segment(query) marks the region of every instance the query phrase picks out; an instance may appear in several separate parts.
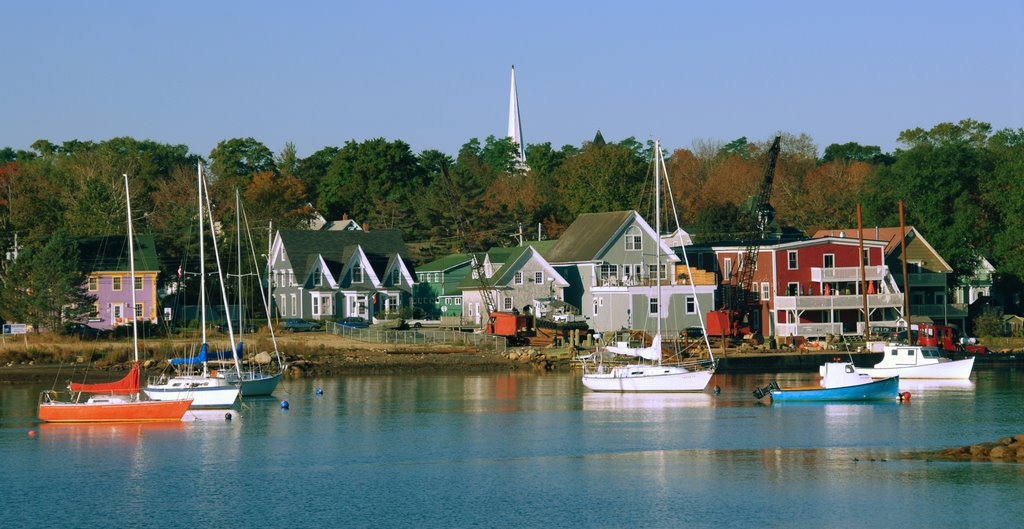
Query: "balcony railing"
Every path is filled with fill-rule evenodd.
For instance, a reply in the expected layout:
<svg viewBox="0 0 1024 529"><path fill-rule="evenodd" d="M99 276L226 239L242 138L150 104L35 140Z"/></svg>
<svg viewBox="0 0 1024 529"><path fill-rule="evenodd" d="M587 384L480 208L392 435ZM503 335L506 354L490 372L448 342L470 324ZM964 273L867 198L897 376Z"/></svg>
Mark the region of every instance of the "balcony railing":
<svg viewBox="0 0 1024 529"><path fill-rule="evenodd" d="M857 282L861 281L860 267L811 268L811 280L817 282ZM866 279L870 281L880 281L885 279L887 272L887 267L883 265L877 266L866 266L865 271Z"/></svg>
<svg viewBox="0 0 1024 529"><path fill-rule="evenodd" d="M836 295L832 296L776 296L774 308L778 310L830 310L859 309L863 308L863 295ZM890 307L898 307L903 305L903 294L894 293L892 294L874 294L868 295L868 303L870 308Z"/></svg>
<svg viewBox="0 0 1024 529"><path fill-rule="evenodd" d="M924 287L946 287L947 283L947 274L927 272L921 273L908 273L908 281L911 288ZM899 285L902 283L902 273L893 273L894 277Z"/></svg>
<svg viewBox="0 0 1024 529"><path fill-rule="evenodd" d="M938 318L949 317L959 318L967 316L967 312L966 305L960 304L951 304L947 305L939 304L912 304L910 308L911 316L927 316L935 320Z"/></svg>
<svg viewBox="0 0 1024 529"><path fill-rule="evenodd" d="M806 337L815 336L824 336L830 334L838 335L843 333L842 323L803 323L801 324L776 324L776 336L802 336Z"/></svg>

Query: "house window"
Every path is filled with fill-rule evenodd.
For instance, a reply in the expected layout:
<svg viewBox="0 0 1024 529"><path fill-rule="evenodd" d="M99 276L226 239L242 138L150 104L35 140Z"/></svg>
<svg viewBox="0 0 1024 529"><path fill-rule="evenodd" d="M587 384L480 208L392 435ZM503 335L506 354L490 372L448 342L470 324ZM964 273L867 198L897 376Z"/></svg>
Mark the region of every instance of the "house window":
<svg viewBox="0 0 1024 529"><path fill-rule="evenodd" d="M517 271L514 276L514 281L512 282L516 285L522 285L523 283L523 272L521 271Z"/></svg>
<svg viewBox="0 0 1024 529"><path fill-rule="evenodd" d="M143 278L141 277L135 277L134 280L134 286L135 290L142 290L143 288Z"/></svg>
<svg viewBox="0 0 1024 529"><path fill-rule="evenodd" d="M761 300L766 301L770 300L770 283L765 282L761 284Z"/></svg>
<svg viewBox="0 0 1024 529"><path fill-rule="evenodd" d="M440 273L436 272L433 275L433 281L436 283L441 281L440 276L441 278Z"/></svg>
<svg viewBox="0 0 1024 529"><path fill-rule="evenodd" d="M460 297L456 297L458 298L455 298L454 302L456 306L461 306L462 304L462 298Z"/></svg>
<svg viewBox="0 0 1024 529"><path fill-rule="evenodd" d="M291 294L290 297L291 310L291 314L292 316L296 316L297 315L296 298L296 294Z"/></svg>
<svg viewBox="0 0 1024 529"><path fill-rule="evenodd" d="M112 279L112 289L115 291L121 291L122 289L122 278L119 276L114 276Z"/></svg>
<svg viewBox="0 0 1024 529"><path fill-rule="evenodd" d="M283 316L284 315L286 315L286 295L281 293L280 297L280 301L279 314Z"/></svg>
<svg viewBox="0 0 1024 529"><path fill-rule="evenodd" d="M503 310L507 311L511 311L513 307L513 300L512 296L507 296L503 298Z"/></svg>
<svg viewBox="0 0 1024 529"><path fill-rule="evenodd" d="M99 320L99 316L100 306L98 302L92 304L88 316L89 320Z"/></svg>
<svg viewBox="0 0 1024 529"><path fill-rule="evenodd" d="M88 279L88 290L92 292L98 291L98 277L94 276L90 276Z"/></svg>
<svg viewBox="0 0 1024 529"><path fill-rule="evenodd" d="M288 273L289 275L289 283L291 286L295 286L296 284L294 272L290 270Z"/></svg>
<svg viewBox="0 0 1024 529"><path fill-rule="evenodd" d="M923 261L907 261L907 267L908 273L921 273L923 270Z"/></svg>
<svg viewBox="0 0 1024 529"><path fill-rule="evenodd" d="M595 298L593 304L593 315L596 316L598 315L598 302L597 298Z"/></svg>
<svg viewBox="0 0 1024 529"><path fill-rule="evenodd" d="M755 302L760 301L759 294L760 296L760 284L757 282L753 282L751 288L751 300Z"/></svg>
<svg viewBox="0 0 1024 529"><path fill-rule="evenodd" d="M686 313L691 315L697 313L696 304L696 300L694 296L685 296L685 309Z"/></svg>
<svg viewBox="0 0 1024 529"><path fill-rule="evenodd" d="M864 266L870 266L870 251L869 249L865 249L864 248L862 257Z"/></svg>
<svg viewBox="0 0 1024 529"><path fill-rule="evenodd" d="M351 275L353 283L363 283L363 270L361 264L353 264Z"/></svg>
<svg viewBox="0 0 1024 529"><path fill-rule="evenodd" d="M141 319L143 316L143 304L141 303L137 303L136 305L135 303L134 317L137 319Z"/></svg>
<svg viewBox="0 0 1024 529"><path fill-rule="evenodd" d="M786 296L795 296L799 294L799 283L795 282L788 282L787 286Z"/></svg>
<svg viewBox="0 0 1024 529"><path fill-rule="evenodd" d="M320 312L320 298L317 296L312 296L311 300L312 302L312 314L314 317L319 316Z"/></svg>
<svg viewBox="0 0 1024 529"><path fill-rule="evenodd" d="M628 230L625 236L625 250L630 251L635 251L642 250L642 237L639 228L634 226Z"/></svg>
<svg viewBox="0 0 1024 529"><path fill-rule="evenodd" d="M395 285L399 284L400 270L396 268L392 270L391 277L391 285Z"/></svg>
<svg viewBox="0 0 1024 529"><path fill-rule="evenodd" d="M660 313L659 308L659 301L657 297L650 297L649 300L649 314L653 315L657 315Z"/></svg>
<svg viewBox="0 0 1024 529"><path fill-rule="evenodd" d="M601 283L605 283L613 278L617 278L618 274L618 265L612 264L602 264L599 271L599 278Z"/></svg>
<svg viewBox="0 0 1024 529"><path fill-rule="evenodd" d="M788 263L788 270L794 270L798 269L798 252L794 250L787 251Z"/></svg>
<svg viewBox="0 0 1024 529"><path fill-rule="evenodd" d="M332 308L331 297L322 297L322 307L321 307L323 315L329 315L333 314Z"/></svg>
<svg viewBox="0 0 1024 529"><path fill-rule="evenodd" d="M823 254L823 268L835 268L835 254Z"/></svg>
<svg viewBox="0 0 1024 529"><path fill-rule="evenodd" d="M723 272L723 276L725 280L729 280L731 278L732 268L732 258L725 258L724 261Z"/></svg>
<svg viewBox="0 0 1024 529"><path fill-rule="evenodd" d="M538 271L534 273L534 282L539 285L543 284L544 282L544 272L542 271Z"/></svg>
<svg viewBox="0 0 1024 529"><path fill-rule="evenodd" d="M323 274L322 270L318 269L317 269L313 271L314 277L314 284L318 286L322 286L323 284Z"/></svg>

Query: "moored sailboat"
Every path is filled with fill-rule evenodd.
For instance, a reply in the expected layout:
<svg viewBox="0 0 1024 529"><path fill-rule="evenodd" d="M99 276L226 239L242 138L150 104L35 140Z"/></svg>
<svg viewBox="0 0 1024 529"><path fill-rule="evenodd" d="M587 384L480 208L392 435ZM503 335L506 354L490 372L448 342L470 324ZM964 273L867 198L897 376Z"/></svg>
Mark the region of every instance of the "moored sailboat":
<svg viewBox="0 0 1024 529"><path fill-rule="evenodd" d="M261 368L251 363L237 372L228 372L225 376L230 383L239 383L242 397L265 396L270 396L278 385L285 370L285 366L278 348L274 327L270 318L270 311L262 282L257 282L259 286L260 298L264 305L264 309L277 363L277 370L273 373L266 372ZM242 279L242 257L241 253L242 241L241 237L243 214L241 199L236 188L236 219L238 270L239 322L239 338L237 352L238 358L244 358L242 333L245 326L242 321L242 308L241 299L243 290ZM247 229L248 240L254 266L257 262L254 247L252 243L251 232ZM228 318L228 327L232 325L231 318ZM246 216L245 224L248 229L248 220Z"/></svg>
<svg viewBox="0 0 1024 529"><path fill-rule="evenodd" d="M155 400L175 400L185 397L193 398L193 408L230 408L238 401L241 391L237 382L233 383L209 368L206 329L205 254L203 240L203 207L206 188L200 163L198 170L200 274L200 324L202 340L199 354L191 358L171 359L171 366L178 366L179 372L152 380L145 388L146 395ZM227 305L226 293L224 289L215 237L213 242L223 301ZM236 371L241 372L236 348L232 347L231 351ZM206 210L212 226L212 211L206 196ZM229 332L230 342L234 344L234 332ZM229 317L229 331L231 330Z"/></svg>
<svg viewBox="0 0 1024 529"><path fill-rule="evenodd" d="M132 320L134 363L128 374L119 381L89 384L79 383L70 385L71 398L63 402L54 391L44 391L40 397L38 415L40 420L48 422L84 423L89 422L139 422L180 421L192 403L192 399L142 400L140 392L140 375L137 322L138 315L133 312ZM127 175L124 174L128 222L128 239L131 286L135 284L134 241L131 216L131 208ZM135 289L131 288L132 306L136 308ZM86 392L93 394L84 401L80 400Z"/></svg>
<svg viewBox="0 0 1024 529"><path fill-rule="evenodd" d="M663 363L661 315L656 315L656 332L652 338L650 346L631 347L625 342L607 346L593 354L580 357L583 367L582 384L592 391L627 392L681 392L704 391L715 371L715 364L705 332L702 333L711 359L703 361ZM660 269L661 258L660 207L660 181L665 165L659 142L655 142L654 154L655 200L656 269ZM657 286L658 307L663 306L661 300L663 278L659 271L656 278ZM617 356L630 358L625 364L605 364ZM690 284L695 300L697 296L692 280ZM701 318L702 329L705 324Z"/></svg>

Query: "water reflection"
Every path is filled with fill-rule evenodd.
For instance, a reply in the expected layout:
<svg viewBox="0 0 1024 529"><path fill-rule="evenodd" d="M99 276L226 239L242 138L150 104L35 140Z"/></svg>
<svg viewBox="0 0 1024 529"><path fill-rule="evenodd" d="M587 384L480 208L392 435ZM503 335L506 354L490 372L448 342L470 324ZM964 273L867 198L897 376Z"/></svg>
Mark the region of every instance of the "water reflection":
<svg viewBox="0 0 1024 529"><path fill-rule="evenodd" d="M714 399L709 394L703 393L600 393L588 392L583 394L583 409L588 411L609 410L643 410L710 407L714 405Z"/></svg>
<svg viewBox="0 0 1024 529"><path fill-rule="evenodd" d="M39 425L40 438L46 440L51 439L65 441L69 440L79 442L114 442L126 444L138 444L148 435L170 432L183 432L186 426L180 421L173 422L145 423L95 423L73 424L43 423Z"/></svg>
<svg viewBox="0 0 1024 529"><path fill-rule="evenodd" d="M902 379L898 382L900 391L907 391L911 392L912 398L924 395L935 395L945 393L973 393L975 389L975 384L970 380L949 380L907 379Z"/></svg>

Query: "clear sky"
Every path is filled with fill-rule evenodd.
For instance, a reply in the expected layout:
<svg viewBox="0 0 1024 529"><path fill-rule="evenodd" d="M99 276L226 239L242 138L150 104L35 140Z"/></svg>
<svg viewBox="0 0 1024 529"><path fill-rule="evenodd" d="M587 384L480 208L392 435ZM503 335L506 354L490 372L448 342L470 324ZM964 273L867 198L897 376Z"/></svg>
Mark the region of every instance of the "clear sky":
<svg viewBox="0 0 1024 529"><path fill-rule="evenodd" d="M776 131L811 135L821 152L830 143L856 142L892 151L901 130L972 118L1000 128L1024 128L1024 1L1003 1L665 1L384 1L77 1L24 0L8 2L1 10L0 147L26 148L37 139L99 141L122 135L187 146L205 157L219 140L252 136L276 152L289 140L303 157L323 147L378 137L407 141L416 153L432 147L453 155L469 138L506 135L510 66L515 63L525 143L580 144L600 129L607 140L660 138L668 149L691 146L695 140L767 139Z"/></svg>

